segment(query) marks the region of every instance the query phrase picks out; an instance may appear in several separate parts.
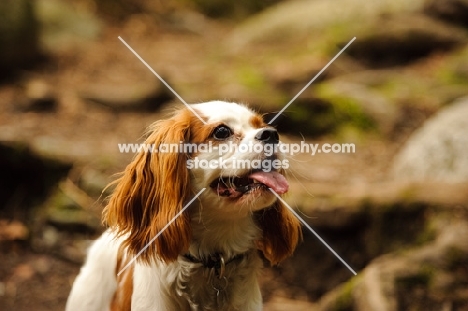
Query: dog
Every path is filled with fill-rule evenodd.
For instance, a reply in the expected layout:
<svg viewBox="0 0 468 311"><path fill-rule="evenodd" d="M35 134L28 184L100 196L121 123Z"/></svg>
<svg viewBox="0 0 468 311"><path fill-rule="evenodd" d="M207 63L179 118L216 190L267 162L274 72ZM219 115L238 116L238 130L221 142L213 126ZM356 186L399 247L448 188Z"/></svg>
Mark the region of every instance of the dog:
<svg viewBox="0 0 468 311"><path fill-rule="evenodd" d="M219 101L212 101L193 105L177 110L170 118L158 121L149 128L145 144L157 147L157 152L140 151L113 184L114 188L103 211L103 223L109 227L89 249L86 261L74 283L66 305L66 311L100 311L104 310L117 311L183 311L187 310L247 311L262 310L262 298L258 280L265 259L275 266L292 254L302 235L300 223L275 194L282 195L288 191L288 183L284 176L285 160L277 148L270 148L271 152L257 152L250 150L276 146L280 143L277 130L266 124L261 116L242 104ZM191 148L179 148L178 152L167 152L162 147L175 146ZM236 161L243 163L256 162L256 167L241 167ZM194 146L212 146L209 151Z"/></svg>

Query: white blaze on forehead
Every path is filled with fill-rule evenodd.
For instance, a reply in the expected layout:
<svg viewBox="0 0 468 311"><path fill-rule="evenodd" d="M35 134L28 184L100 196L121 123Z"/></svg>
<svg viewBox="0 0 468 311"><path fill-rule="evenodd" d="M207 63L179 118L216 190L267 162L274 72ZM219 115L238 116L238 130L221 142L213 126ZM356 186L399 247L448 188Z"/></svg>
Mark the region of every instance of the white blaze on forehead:
<svg viewBox="0 0 468 311"><path fill-rule="evenodd" d="M223 123L232 128L236 132L252 128L250 121L251 118L256 115L254 112L245 106L240 104L230 102L218 101L212 101L204 103L196 104L191 106L205 118L206 118L207 123Z"/></svg>

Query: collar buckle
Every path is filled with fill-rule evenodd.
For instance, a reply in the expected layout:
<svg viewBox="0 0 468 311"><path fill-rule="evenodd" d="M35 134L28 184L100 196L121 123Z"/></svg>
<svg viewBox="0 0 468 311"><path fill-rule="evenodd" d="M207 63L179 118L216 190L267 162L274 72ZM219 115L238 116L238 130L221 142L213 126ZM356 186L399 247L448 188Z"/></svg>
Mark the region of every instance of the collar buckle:
<svg viewBox="0 0 468 311"><path fill-rule="evenodd" d="M224 277L225 269L225 265L226 265L224 257L221 253L216 253L214 254L209 256L206 261L204 265L212 270L218 278L219 279L223 278Z"/></svg>

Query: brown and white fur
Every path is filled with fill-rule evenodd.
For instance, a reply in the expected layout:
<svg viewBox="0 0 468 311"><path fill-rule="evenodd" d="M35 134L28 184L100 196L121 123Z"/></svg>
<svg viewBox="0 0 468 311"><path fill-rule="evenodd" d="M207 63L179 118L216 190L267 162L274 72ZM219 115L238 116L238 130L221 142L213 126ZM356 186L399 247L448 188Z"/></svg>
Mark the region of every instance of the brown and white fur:
<svg viewBox="0 0 468 311"><path fill-rule="evenodd" d="M210 160L219 158L218 153L199 152L195 154L140 152L133 160L115 183L115 188L103 213L103 221L109 228L90 248L86 262L75 281L67 303L66 311L115 311L130 310L134 311L237 310L247 311L262 310L262 297L257 279L262 267L260 252L274 265L292 254L302 235L299 222L268 188L282 194L287 191L287 183L279 169L266 173L232 167L203 169L197 168L187 169L187 160L196 158ZM235 144L278 144L276 130L265 124L262 118L244 105L219 101L190 105L206 123L201 122L188 108L179 109L171 118L159 121L151 126L145 143L155 145L185 142L217 144L231 142ZM207 189L126 269L117 275L184 207L203 187ZM220 156L227 161L234 158L249 160L268 158L263 154L239 152L234 150ZM210 256L221 254L225 262L223 271L206 265ZM281 159L280 153L271 157ZM243 185L254 180L255 184Z"/></svg>

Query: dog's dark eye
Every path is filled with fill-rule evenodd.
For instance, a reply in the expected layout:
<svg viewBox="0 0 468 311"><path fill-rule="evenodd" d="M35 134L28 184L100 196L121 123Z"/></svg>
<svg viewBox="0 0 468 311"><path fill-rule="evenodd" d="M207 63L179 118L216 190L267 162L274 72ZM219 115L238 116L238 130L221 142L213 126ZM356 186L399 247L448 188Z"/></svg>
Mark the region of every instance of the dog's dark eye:
<svg viewBox="0 0 468 311"><path fill-rule="evenodd" d="M230 128L224 125L220 125L214 129L212 136L216 139L218 140L222 140L227 138L231 136L232 134L232 132Z"/></svg>

